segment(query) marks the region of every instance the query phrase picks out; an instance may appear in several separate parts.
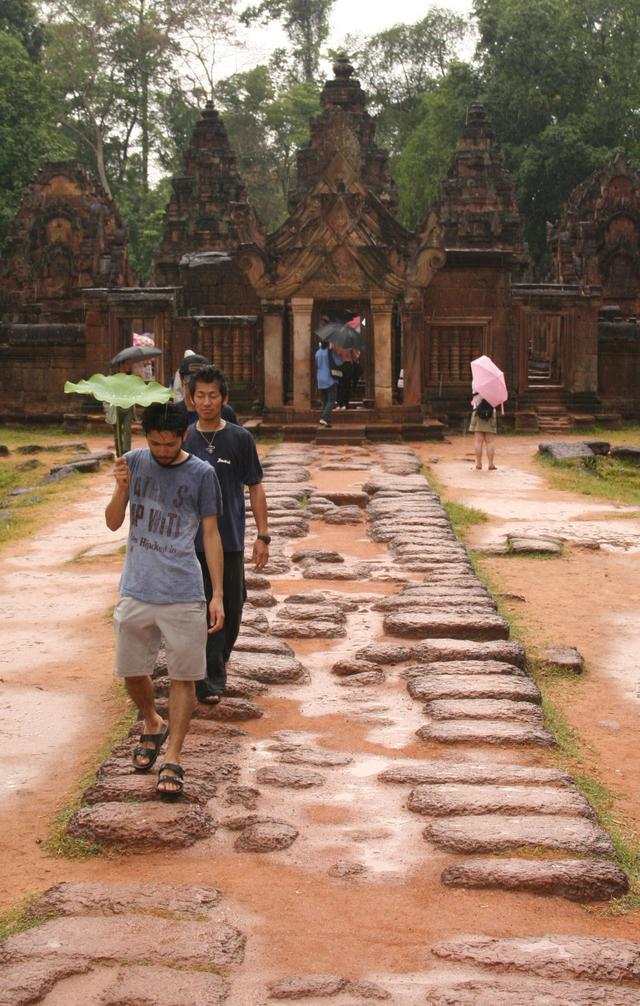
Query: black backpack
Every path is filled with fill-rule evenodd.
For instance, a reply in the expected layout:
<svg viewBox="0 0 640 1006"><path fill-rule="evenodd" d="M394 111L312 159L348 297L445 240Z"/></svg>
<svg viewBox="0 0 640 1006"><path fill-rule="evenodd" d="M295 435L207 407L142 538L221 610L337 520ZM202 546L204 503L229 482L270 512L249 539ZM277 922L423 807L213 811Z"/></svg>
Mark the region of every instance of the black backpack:
<svg viewBox="0 0 640 1006"><path fill-rule="evenodd" d="M493 418L493 406L484 399L480 399L476 407L476 413L479 418L483 420L489 420Z"/></svg>

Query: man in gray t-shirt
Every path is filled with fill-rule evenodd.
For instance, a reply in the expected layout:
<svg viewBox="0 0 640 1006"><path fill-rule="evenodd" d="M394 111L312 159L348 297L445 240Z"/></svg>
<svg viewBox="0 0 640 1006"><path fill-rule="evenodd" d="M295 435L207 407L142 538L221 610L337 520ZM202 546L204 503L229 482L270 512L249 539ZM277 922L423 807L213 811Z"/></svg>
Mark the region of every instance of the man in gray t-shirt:
<svg viewBox="0 0 640 1006"><path fill-rule="evenodd" d="M195 553L194 540L199 524L202 529L207 567L215 588L209 607L211 633L221 630L223 623L223 555L217 521L222 509L219 483L211 467L183 450L182 445L186 431L186 413L181 407L172 404L148 406L143 415L143 426L149 449L133 450L115 462L116 487L105 513L108 528L119 530L129 507L130 521L126 560L120 583L121 597L113 615L116 634L116 675L123 678L129 695L137 705L145 724L133 757L134 770L142 772L150 770L171 730L165 760L159 771L157 791L162 798L175 798L182 793L184 773L180 763L181 750L195 704L195 681L203 678L206 670L205 649L207 634L206 606L202 572ZM168 726L156 710L151 676L162 637L165 642L168 672L171 679Z"/></svg>

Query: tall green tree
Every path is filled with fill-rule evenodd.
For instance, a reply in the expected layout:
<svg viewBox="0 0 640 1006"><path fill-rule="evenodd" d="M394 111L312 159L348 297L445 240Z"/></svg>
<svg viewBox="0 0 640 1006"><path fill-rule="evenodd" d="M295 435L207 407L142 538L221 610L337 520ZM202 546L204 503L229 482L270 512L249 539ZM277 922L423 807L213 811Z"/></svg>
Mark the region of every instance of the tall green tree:
<svg viewBox="0 0 640 1006"><path fill-rule="evenodd" d="M319 88L311 82L290 82L273 66L262 65L220 81L215 99L223 114L230 142L238 160L238 167L247 185L251 199L267 229L272 230L283 220L287 212L288 197L295 183L296 151L308 141L310 119L319 109Z"/></svg>
<svg viewBox="0 0 640 1006"><path fill-rule="evenodd" d="M57 153L55 137L50 127L51 109L41 67L35 63L17 35L0 27L0 250L4 244L9 224L18 207L23 190L31 180L43 158Z"/></svg>
<svg viewBox="0 0 640 1006"><path fill-rule="evenodd" d="M290 41L291 47L291 74L294 79L310 83L317 82L322 48L329 35L329 16L335 0L262 0L258 4L249 7L242 13L242 21L246 26L257 22L263 24L273 21L280 21Z"/></svg>
<svg viewBox="0 0 640 1006"><path fill-rule="evenodd" d="M467 63L453 63L437 85L422 95L417 112L418 123L409 135L398 157L395 172L400 198L399 217L406 226L414 228L424 219L438 191L441 181L445 178L451 154L457 147L469 105L480 96L480 84L476 73Z"/></svg>
<svg viewBox="0 0 640 1006"><path fill-rule="evenodd" d="M470 28L467 19L444 8L435 6L430 8L424 18L414 24L397 24L382 32L366 37L352 35L347 37L346 44L357 73L369 97L370 111L378 117L377 139L391 152L392 162L400 153L410 133L420 121L423 95L434 90L445 76L451 63L458 58L461 47L469 36Z"/></svg>
<svg viewBox="0 0 640 1006"><path fill-rule="evenodd" d="M545 266L546 220L557 220L572 189L619 149L636 158L640 152L640 82L637 71L640 48L640 10L636 0L507 0L475 0L479 32L478 56L492 119L514 176L529 246L541 270Z"/></svg>
<svg viewBox="0 0 640 1006"><path fill-rule="evenodd" d="M34 61L39 60L46 36L45 29L39 18L34 4L29 0L0 0L0 31L5 31L18 37L30 58Z"/></svg>

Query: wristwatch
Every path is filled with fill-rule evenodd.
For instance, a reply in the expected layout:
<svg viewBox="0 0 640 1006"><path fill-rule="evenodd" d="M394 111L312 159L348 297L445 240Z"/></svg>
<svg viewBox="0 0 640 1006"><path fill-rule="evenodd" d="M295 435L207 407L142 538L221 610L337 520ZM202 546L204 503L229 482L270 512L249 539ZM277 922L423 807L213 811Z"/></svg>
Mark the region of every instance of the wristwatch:
<svg viewBox="0 0 640 1006"><path fill-rule="evenodd" d="M263 542L268 546L271 542L271 536L268 534L258 534L257 536L257 540L259 540Z"/></svg>

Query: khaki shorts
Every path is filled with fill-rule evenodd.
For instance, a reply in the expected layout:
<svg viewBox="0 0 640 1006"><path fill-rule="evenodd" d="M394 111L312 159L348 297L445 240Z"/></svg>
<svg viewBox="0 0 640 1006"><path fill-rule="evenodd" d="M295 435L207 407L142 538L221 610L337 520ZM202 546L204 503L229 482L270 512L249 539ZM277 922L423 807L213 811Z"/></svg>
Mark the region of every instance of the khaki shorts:
<svg viewBox="0 0 640 1006"><path fill-rule="evenodd" d="M114 674L119 677L138 677L152 674L162 639L165 643L168 673L172 680L202 680L206 674L206 652L207 630L205 601L199 601L170 604L153 604L123 595L116 606L113 617L116 641L116 661Z"/></svg>

